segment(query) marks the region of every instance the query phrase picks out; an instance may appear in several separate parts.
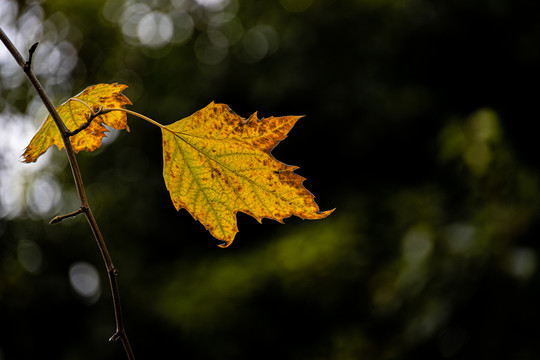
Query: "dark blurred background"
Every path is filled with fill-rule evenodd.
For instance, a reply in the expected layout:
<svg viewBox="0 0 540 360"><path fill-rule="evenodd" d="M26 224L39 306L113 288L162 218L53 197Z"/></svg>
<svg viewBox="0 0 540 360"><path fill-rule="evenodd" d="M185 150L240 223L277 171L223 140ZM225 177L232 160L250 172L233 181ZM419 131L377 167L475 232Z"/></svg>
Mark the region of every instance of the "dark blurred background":
<svg viewBox="0 0 540 360"><path fill-rule="evenodd" d="M117 268L126 327L138 359L176 358L193 359L540 359L540 278L538 268L540 221L540 164L536 153L540 45L540 2L527 0L335 0L107 0L0 1L0 25L25 56L32 43L39 41L33 67L56 104L96 83L123 82L134 109L166 125L187 116L213 101L227 104L243 118L258 110L259 116L306 115L272 153L277 159L296 166L322 210L337 208L331 216L319 222L288 218L284 225L268 219L261 225L243 213L238 216L240 232L229 249L219 249L210 234L185 211L175 212L162 178L161 130L131 116L128 120L131 132L112 132L100 151L78 155L90 201ZM112 304L102 260L87 223L80 217L49 226L48 221L57 214L73 211L79 206L65 154L52 148L34 164L20 164L20 154L47 114L8 52L1 48L0 63L0 359L125 359L121 345L106 342L115 330Z"/></svg>

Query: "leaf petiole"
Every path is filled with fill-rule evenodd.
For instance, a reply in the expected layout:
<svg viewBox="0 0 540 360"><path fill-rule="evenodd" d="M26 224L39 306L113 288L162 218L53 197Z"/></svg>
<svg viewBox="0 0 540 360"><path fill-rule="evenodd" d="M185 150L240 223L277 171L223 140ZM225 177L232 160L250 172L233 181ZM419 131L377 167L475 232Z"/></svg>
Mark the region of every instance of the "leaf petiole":
<svg viewBox="0 0 540 360"><path fill-rule="evenodd" d="M95 114L94 110L85 102L79 99L72 97L74 98L71 98L67 101L76 101L86 106L92 113L93 114Z"/></svg>
<svg viewBox="0 0 540 360"><path fill-rule="evenodd" d="M148 122L161 128L169 131L166 126L163 125L137 112L122 108L103 108L102 110L103 112L116 111L120 111L133 115L142 119Z"/></svg>
<svg viewBox="0 0 540 360"><path fill-rule="evenodd" d="M148 117L134 111L123 108L106 108L102 107L96 111L90 106L85 102L79 99L75 98L70 98L69 101L73 100L81 103L87 107L92 113L88 121L88 123L93 119L98 116L113 111L119 111L127 113L140 118L144 120L165 130L170 131L167 127ZM85 128L90 124L85 124L85 127L81 129L77 129L77 133ZM75 134L73 134L67 134L71 136Z"/></svg>

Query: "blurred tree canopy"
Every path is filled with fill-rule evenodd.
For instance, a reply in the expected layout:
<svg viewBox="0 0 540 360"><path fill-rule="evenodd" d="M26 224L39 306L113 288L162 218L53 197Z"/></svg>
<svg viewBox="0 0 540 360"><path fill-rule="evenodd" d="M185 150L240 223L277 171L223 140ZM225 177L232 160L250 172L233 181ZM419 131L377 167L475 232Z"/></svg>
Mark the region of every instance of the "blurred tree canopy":
<svg viewBox="0 0 540 360"><path fill-rule="evenodd" d="M208 232L184 211L175 212L163 183L160 130L129 117L130 133L112 133L102 150L78 155L90 201L118 271L127 331L138 358L245 359L264 356L285 359L468 359L473 358L538 359L540 284L538 264L540 225L540 165L535 154L536 84L540 74L540 2L521 0L271 0L106 0L30 2L5 0L0 4L0 25L23 54L38 40L33 67L56 104L97 82L125 82L132 109L168 125L214 101L228 103L240 116L305 115L275 152L276 158L297 166L322 210L338 208L329 218L316 222L287 219L285 225L268 220L262 224L239 214L240 232L231 248L221 250ZM0 358L117 359L124 356L120 345L105 342L115 329L112 306L103 265L87 224L80 217L49 226L50 218L79 206L64 154L54 150L30 166L19 163L19 155L47 114L15 63L2 48L0 64Z"/></svg>

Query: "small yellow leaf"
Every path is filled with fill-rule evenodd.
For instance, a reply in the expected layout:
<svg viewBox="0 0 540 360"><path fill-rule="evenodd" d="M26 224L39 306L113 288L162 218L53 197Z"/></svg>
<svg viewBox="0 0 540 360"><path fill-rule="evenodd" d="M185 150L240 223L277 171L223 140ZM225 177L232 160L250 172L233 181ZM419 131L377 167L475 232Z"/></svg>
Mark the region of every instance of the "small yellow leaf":
<svg viewBox="0 0 540 360"><path fill-rule="evenodd" d="M112 84L100 84L89 87L77 95L56 108L61 118L69 131L74 131L87 122L87 118L94 112L96 112L101 108L122 108L132 102L121 92L128 86L114 83ZM113 111L101 115L94 119L87 128L70 138L71 143L75 152L83 151L93 151L100 147L102 139L108 131L105 125L119 130L124 129L128 130L126 113L118 111ZM60 133L50 114L23 153L24 162L30 163L36 161L38 157L45 153L50 146L55 145L61 150L64 146Z"/></svg>
<svg viewBox="0 0 540 360"><path fill-rule="evenodd" d="M293 215L306 219L320 219L329 215L333 210L320 212L312 194L302 186L304 178L294 173L297 167L287 165L275 159L270 152L287 134L300 117L296 116L272 117L258 120L256 113L246 120L233 113L226 104L211 104L186 118L164 127L162 131L163 138L164 176L166 186L176 209L185 208L195 219L200 221L216 238L224 241L223 247L230 245L238 231L236 217L236 213L240 211L249 215L260 221L265 217L280 221Z"/></svg>

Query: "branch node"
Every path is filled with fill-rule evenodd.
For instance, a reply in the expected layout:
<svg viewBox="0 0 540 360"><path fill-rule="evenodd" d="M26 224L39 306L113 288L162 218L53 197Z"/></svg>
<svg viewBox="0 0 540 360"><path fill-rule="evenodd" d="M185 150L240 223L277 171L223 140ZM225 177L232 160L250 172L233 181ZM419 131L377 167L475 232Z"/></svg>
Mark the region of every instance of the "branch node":
<svg viewBox="0 0 540 360"><path fill-rule="evenodd" d="M110 274L114 276L118 276L118 269L114 267L112 267L109 271Z"/></svg>
<svg viewBox="0 0 540 360"><path fill-rule="evenodd" d="M40 42L36 42L30 47L29 52L29 57L27 61L25 63L23 67L23 71L26 73L28 73L29 72L31 68L32 58L35 51L36 50L39 43Z"/></svg>
<svg viewBox="0 0 540 360"><path fill-rule="evenodd" d="M121 338L122 336L122 334L118 331L114 333L109 339L110 342L114 342Z"/></svg>
<svg viewBox="0 0 540 360"><path fill-rule="evenodd" d="M68 131L66 134L67 138L75 135L89 127L92 121L97 117L106 113L106 112L103 111L103 106L101 106L98 110L94 111L92 109L92 114L88 115L87 118L86 122L81 125L76 129L72 131Z"/></svg>

